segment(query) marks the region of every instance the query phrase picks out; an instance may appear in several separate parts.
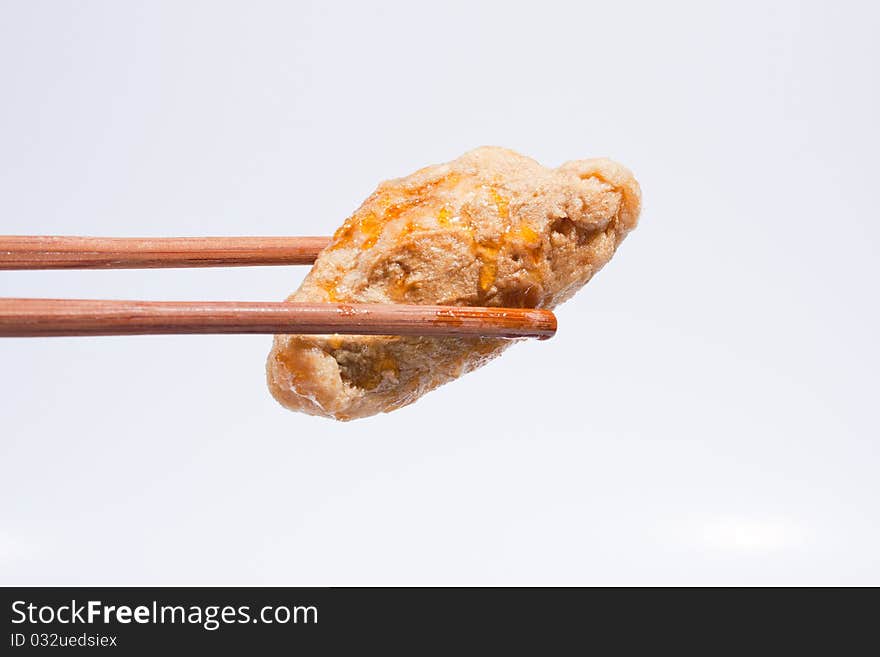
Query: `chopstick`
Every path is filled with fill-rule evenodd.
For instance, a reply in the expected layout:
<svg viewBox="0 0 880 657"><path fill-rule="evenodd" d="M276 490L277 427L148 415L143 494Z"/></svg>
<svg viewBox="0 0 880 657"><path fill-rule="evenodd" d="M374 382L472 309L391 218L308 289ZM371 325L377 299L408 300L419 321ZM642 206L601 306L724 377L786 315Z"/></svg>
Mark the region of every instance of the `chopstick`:
<svg viewBox="0 0 880 657"><path fill-rule="evenodd" d="M102 336L113 335L266 333L488 337L548 339L556 333L556 318L551 311L515 308L271 302L185 302L0 298L0 337ZM311 264L329 243L330 237L224 237L122 238L55 236L0 236L0 270L65 269L101 269Z"/></svg>
<svg viewBox="0 0 880 657"><path fill-rule="evenodd" d="M552 312L545 310L505 308L368 304L315 304L280 302L186 302L0 298L0 337L102 336L115 335L265 333L435 336L476 336L506 338L551 338L556 330L556 319Z"/></svg>
<svg viewBox="0 0 880 657"><path fill-rule="evenodd" d="M190 237L168 238L121 238L54 236L0 236L0 270L69 269L104 269L283 265L312 264L320 251L330 242L330 237Z"/></svg>

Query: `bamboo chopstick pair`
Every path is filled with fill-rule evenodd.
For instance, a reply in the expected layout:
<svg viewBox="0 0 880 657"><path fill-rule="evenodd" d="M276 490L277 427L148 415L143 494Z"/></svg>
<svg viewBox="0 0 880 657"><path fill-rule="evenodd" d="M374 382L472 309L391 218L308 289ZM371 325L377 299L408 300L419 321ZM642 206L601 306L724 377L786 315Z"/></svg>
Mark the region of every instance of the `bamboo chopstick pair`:
<svg viewBox="0 0 880 657"><path fill-rule="evenodd" d="M244 333L466 336L548 339L556 333L556 318L551 311L531 309L412 305L264 302L181 302L0 298L0 337L31 337L101 335ZM71 269L106 269L278 265L310 265L329 242L329 237L287 237L112 238L34 236L0 236L0 270Z"/></svg>

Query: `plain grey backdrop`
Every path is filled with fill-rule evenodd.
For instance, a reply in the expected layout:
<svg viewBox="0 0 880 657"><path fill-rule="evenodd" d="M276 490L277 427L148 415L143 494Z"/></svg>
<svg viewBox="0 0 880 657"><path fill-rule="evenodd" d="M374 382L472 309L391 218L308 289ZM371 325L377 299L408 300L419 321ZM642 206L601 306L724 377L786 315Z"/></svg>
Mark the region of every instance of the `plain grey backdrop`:
<svg viewBox="0 0 880 657"><path fill-rule="evenodd" d="M501 359L395 413L345 424L289 413L273 402L263 381L270 336L1 339L0 348L0 584L880 584L878 221L878 15L868 2L402 2L398 3L1 1L0 6L0 233L134 236L327 234L342 222L379 183L484 144L506 145L554 166L568 159L607 155L631 167L644 187L642 223L586 289L559 310L560 332L552 341L519 344ZM279 300L299 285L303 268L270 268L148 271L0 272L0 295L93 298Z"/></svg>

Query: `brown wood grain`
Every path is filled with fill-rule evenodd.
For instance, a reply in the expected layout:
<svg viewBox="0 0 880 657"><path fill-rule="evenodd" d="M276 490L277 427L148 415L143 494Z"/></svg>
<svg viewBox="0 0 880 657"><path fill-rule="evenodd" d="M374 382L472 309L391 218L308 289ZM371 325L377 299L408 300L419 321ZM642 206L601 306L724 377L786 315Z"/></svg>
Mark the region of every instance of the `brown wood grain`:
<svg viewBox="0 0 880 657"><path fill-rule="evenodd" d="M556 317L548 310L501 308L369 304L314 304L278 302L183 302L3 298L0 302L0 337L103 336L112 335L166 334L255 333L456 336L478 336L508 338L550 338L556 333Z"/></svg>
<svg viewBox="0 0 880 657"><path fill-rule="evenodd" d="M330 237L186 237L164 238L126 238L47 236L0 236L0 270L47 269L102 269L243 266L270 265L296 265L313 263L318 254L329 242Z"/></svg>

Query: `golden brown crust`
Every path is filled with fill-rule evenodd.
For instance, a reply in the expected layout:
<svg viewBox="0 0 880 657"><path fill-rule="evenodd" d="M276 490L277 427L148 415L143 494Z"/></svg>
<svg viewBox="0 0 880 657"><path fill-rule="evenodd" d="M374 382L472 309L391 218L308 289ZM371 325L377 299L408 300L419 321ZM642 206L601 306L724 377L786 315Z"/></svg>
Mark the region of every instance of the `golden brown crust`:
<svg viewBox="0 0 880 657"><path fill-rule="evenodd" d="M483 146L449 163L427 167L409 176L382 183L336 233L290 301L430 304L552 308L573 295L608 261L626 234L636 226L640 208L640 188L628 169L606 159L572 161L552 170L510 150ZM392 410L410 403L432 389L478 367L501 353L512 342L498 339L278 335L268 359L267 371L270 390L279 402L293 410L347 420Z"/></svg>

